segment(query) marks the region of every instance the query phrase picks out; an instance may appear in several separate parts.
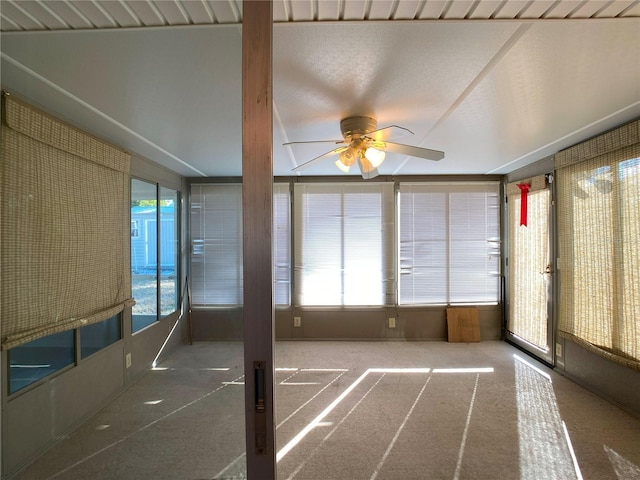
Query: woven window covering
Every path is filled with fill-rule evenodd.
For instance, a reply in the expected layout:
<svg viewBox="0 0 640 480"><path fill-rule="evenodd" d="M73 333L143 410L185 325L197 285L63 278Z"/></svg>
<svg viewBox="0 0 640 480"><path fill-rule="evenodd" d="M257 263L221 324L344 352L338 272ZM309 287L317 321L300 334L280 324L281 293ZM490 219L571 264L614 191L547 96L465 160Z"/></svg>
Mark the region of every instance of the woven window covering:
<svg viewBox="0 0 640 480"><path fill-rule="evenodd" d="M41 337L104 320L118 313L132 304L129 272L128 177L130 158L128 154L43 113L8 95L3 95L3 113L0 173L1 225L0 241L1 273L2 350L10 349Z"/></svg>
<svg viewBox="0 0 640 480"><path fill-rule="evenodd" d="M550 261L549 228L550 210L550 192L547 186L545 176L541 175L533 178L507 184L509 235L509 289L510 293L508 323L507 327L510 332L542 349L547 349L547 297L549 290L549 276L543 273ZM528 194L528 217L527 226L520 225L521 192L517 184L531 184Z"/></svg>
<svg viewBox="0 0 640 480"><path fill-rule="evenodd" d="M555 159L557 171L559 248L561 272L559 322L560 334L605 357L640 371L640 270L640 120L629 124L557 154Z"/></svg>

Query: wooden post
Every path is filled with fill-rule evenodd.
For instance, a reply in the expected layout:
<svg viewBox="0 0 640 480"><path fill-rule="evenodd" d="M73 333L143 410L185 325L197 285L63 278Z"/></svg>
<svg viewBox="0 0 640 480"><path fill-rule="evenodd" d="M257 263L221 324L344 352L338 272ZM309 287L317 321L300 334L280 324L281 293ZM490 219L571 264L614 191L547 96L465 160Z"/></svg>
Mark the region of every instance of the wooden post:
<svg viewBox="0 0 640 480"><path fill-rule="evenodd" d="M249 479L272 480L276 479L274 408L274 318L272 262L272 191L273 179L272 146L272 37L273 9L271 0L244 0L243 5L242 48L242 161L243 191L244 335L247 475Z"/></svg>

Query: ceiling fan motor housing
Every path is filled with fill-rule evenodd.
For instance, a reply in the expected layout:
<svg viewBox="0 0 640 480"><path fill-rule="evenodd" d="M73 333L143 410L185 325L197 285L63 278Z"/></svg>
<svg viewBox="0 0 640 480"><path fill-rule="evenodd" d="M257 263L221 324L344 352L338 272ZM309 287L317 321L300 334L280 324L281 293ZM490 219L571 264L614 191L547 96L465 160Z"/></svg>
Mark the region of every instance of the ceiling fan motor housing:
<svg viewBox="0 0 640 480"><path fill-rule="evenodd" d="M342 134L346 141L348 142L353 138L358 138L361 136L369 134L377 129L377 122L375 118L360 116L346 117L340 122L340 126Z"/></svg>

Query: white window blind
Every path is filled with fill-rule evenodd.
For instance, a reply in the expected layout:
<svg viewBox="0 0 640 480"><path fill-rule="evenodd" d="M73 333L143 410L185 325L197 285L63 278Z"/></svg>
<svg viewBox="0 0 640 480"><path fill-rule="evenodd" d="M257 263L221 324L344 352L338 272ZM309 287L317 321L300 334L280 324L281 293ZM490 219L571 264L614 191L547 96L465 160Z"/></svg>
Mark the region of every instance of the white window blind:
<svg viewBox="0 0 640 480"><path fill-rule="evenodd" d="M489 304L498 302L500 253L499 209L499 184L495 182L457 184L417 183L401 183L399 190L399 304Z"/></svg>
<svg viewBox="0 0 640 480"><path fill-rule="evenodd" d="M559 329L561 334L606 357L636 369L640 370L640 217L640 120L559 153L556 157L558 193L558 222L561 275L560 285Z"/></svg>
<svg viewBox="0 0 640 480"><path fill-rule="evenodd" d="M295 247L296 303L302 305L383 305L393 300L393 184L350 184L296 184L294 188L295 212Z"/></svg>
<svg viewBox="0 0 640 480"><path fill-rule="evenodd" d="M190 228L192 249L191 261L192 302L196 305L241 305L243 300L242 226L242 187L238 184L191 184Z"/></svg>
<svg viewBox="0 0 640 480"><path fill-rule="evenodd" d="M290 301L291 254L290 205L290 192L288 183L277 183L273 185L273 247L274 277L274 303L277 305L289 305Z"/></svg>

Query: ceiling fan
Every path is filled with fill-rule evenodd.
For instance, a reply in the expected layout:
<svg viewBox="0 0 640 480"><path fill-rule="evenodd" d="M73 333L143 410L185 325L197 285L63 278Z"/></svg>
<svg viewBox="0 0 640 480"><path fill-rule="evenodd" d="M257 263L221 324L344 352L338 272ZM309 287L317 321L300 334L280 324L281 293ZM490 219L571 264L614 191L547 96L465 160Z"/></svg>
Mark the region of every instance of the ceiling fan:
<svg viewBox="0 0 640 480"><path fill-rule="evenodd" d="M444 159L444 152L425 148L390 142L386 139L402 134L414 134L410 130L394 125L378 129L376 119L363 116L355 116L342 119L340 123L343 140L300 141L284 143L284 145L315 143L334 143L341 146L308 161L296 167L292 171L301 171L330 156L339 155L335 163L340 170L346 173L356 163L364 179L369 179L376 177L379 173L377 167L385 160L385 151L393 152L415 157L436 161Z"/></svg>

